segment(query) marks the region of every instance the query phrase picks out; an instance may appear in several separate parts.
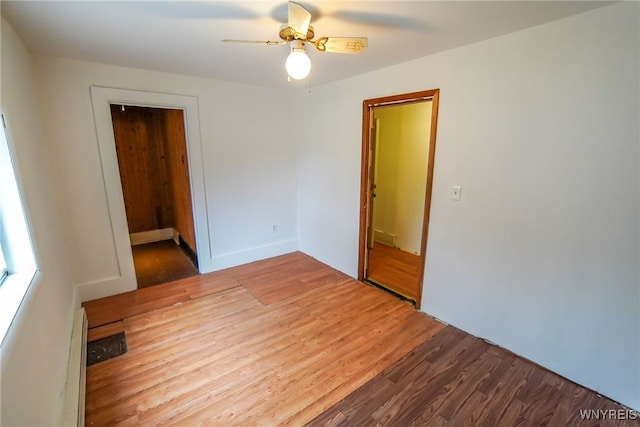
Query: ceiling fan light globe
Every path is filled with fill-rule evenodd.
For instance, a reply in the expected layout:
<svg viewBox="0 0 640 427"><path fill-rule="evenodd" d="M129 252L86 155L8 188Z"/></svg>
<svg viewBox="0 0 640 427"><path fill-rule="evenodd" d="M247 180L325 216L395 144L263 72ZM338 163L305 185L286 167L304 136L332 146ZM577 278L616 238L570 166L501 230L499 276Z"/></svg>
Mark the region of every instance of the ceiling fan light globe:
<svg viewBox="0 0 640 427"><path fill-rule="evenodd" d="M311 67L311 62L304 50L293 50L286 59L285 66L287 72L290 77L298 80L306 78L309 75Z"/></svg>

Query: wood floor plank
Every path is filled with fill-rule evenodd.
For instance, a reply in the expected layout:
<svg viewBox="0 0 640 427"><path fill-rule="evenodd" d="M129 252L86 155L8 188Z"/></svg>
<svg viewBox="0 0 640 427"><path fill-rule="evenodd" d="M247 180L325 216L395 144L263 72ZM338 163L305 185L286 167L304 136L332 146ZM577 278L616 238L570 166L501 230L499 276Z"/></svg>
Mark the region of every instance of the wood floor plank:
<svg viewBox="0 0 640 427"><path fill-rule="evenodd" d="M346 421L346 417L338 410L332 408L332 410L329 410L321 414L321 415L314 419L314 424L321 425L325 427L335 427L344 425Z"/></svg>
<svg viewBox="0 0 640 427"><path fill-rule="evenodd" d="M447 420L447 424L453 426L465 426L474 427L478 425L478 418L483 409L489 402L486 396L482 393L476 390L472 390L470 395L466 396L464 400L460 401L458 407L455 412L446 417L442 415L437 415L437 419ZM423 423L418 416L416 419ZM428 421L430 423L433 418Z"/></svg>
<svg viewBox="0 0 640 427"><path fill-rule="evenodd" d="M87 342L91 342L114 335L124 332L124 325L123 321L118 321L98 327L88 329L87 338Z"/></svg>
<svg viewBox="0 0 640 427"><path fill-rule="evenodd" d="M464 412L467 400L471 398L474 394L479 384L486 378L491 375L491 373L499 363L499 359L484 352L472 362L462 366L454 382L456 386L452 392L448 394L446 400L437 412L439 416L453 424L457 414ZM471 411L476 408L475 404Z"/></svg>
<svg viewBox="0 0 640 427"><path fill-rule="evenodd" d="M88 321L88 327L92 328L115 322L130 317L206 295L222 291L234 287L240 286L235 278L224 273L217 272L204 275L199 275L180 280L136 290L83 303Z"/></svg>
<svg viewBox="0 0 640 427"><path fill-rule="evenodd" d="M527 375L530 370L534 368L534 365L517 358L512 361L508 370L504 370L496 369L496 375L505 374L494 381L496 384L494 388L488 391L488 395L492 402L491 408L483 413L477 421L482 425L498 425L507 412L514 401L516 401L515 395L522 386L521 379ZM507 356L511 353L505 353Z"/></svg>
<svg viewBox="0 0 640 427"><path fill-rule="evenodd" d="M282 266L276 275L272 270L260 269L257 274L247 274L243 272L233 273L238 281L249 290L264 304L270 304L287 299L293 296L303 294L307 291L328 284L347 278L344 274L332 269L327 270L323 265L310 258L298 257L294 261ZM256 266L260 265L259 261Z"/></svg>

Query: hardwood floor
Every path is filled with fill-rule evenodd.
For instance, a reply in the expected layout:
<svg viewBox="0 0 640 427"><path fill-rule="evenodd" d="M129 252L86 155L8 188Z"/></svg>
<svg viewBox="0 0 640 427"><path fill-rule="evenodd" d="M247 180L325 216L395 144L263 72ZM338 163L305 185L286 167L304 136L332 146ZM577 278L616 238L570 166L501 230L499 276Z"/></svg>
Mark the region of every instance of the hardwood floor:
<svg viewBox="0 0 640 427"><path fill-rule="evenodd" d="M198 269L180 248L173 240L162 241L132 246L132 251L138 288L142 288L194 276L199 274Z"/></svg>
<svg viewBox="0 0 640 427"><path fill-rule="evenodd" d="M189 278L124 293L83 303L87 315L89 328L93 328L111 323L154 310L187 301L242 285L234 277L222 271L210 274L194 276Z"/></svg>
<svg viewBox="0 0 640 427"><path fill-rule="evenodd" d="M640 420L582 420L580 410L613 411L624 411L623 407L511 353L467 334L451 326L447 326L374 378L311 422L306 426L529 426L533 425L556 426L640 426ZM633 414L625 411L622 417L632 418Z"/></svg>
<svg viewBox="0 0 640 427"><path fill-rule="evenodd" d="M90 325L110 323L123 316L128 353L87 368L86 425L191 425L201 423L224 425L303 425L358 388L442 328L442 324L378 289L362 284L300 253L296 253L200 277L199 297L179 299L177 304L161 307L151 304L147 295L140 300L143 309L131 304L127 310L117 310L108 298L86 304ZM160 299L165 301L170 287L175 287L181 296L186 293L180 281L161 286ZM113 314L100 316L100 322L91 318L100 313L101 307ZM136 295L111 297L129 302L136 300ZM207 281L214 283L212 292L207 292ZM251 290L262 295L264 303L254 296Z"/></svg>
<svg viewBox="0 0 640 427"><path fill-rule="evenodd" d="M121 356L87 367L86 426L139 425L306 425L487 425L626 425L580 420L580 409L623 409L618 405L518 357L414 310L409 304L371 286L367 286L303 254L296 253L86 303L85 307L92 330L124 327L129 352Z"/></svg>
<svg viewBox="0 0 640 427"><path fill-rule="evenodd" d="M395 292L419 303L420 272L421 264L420 257L405 251L377 242L375 242L373 247L369 251L369 259L367 275L368 279Z"/></svg>

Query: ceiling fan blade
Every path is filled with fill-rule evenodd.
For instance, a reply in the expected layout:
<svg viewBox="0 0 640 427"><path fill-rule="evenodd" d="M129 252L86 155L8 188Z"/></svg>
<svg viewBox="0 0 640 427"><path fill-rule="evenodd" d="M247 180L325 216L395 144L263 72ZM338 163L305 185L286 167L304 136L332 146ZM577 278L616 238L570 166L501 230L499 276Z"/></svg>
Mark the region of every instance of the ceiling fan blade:
<svg viewBox="0 0 640 427"><path fill-rule="evenodd" d="M263 41L247 40L229 39L225 39L221 41L223 42L232 43L243 43L254 44L275 45L281 45L286 44L286 41Z"/></svg>
<svg viewBox="0 0 640 427"><path fill-rule="evenodd" d="M308 11L301 5L297 3L289 1L288 4L288 26L296 33L295 36L296 39L306 39L311 19L311 13Z"/></svg>
<svg viewBox="0 0 640 427"><path fill-rule="evenodd" d="M313 42L313 43L318 50L322 52L347 53L360 53L368 47L368 39L364 37L322 37Z"/></svg>

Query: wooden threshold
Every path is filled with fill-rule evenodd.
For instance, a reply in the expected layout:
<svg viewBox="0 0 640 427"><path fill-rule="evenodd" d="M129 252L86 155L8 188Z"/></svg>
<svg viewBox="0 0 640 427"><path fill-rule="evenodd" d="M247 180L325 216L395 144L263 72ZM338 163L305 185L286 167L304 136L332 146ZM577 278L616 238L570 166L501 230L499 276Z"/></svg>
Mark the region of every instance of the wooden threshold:
<svg viewBox="0 0 640 427"><path fill-rule="evenodd" d="M92 342L104 338L115 335L120 333L125 332L124 325L124 321L117 321L108 324L88 329L87 338L87 342Z"/></svg>

